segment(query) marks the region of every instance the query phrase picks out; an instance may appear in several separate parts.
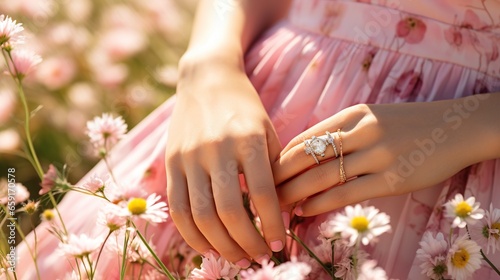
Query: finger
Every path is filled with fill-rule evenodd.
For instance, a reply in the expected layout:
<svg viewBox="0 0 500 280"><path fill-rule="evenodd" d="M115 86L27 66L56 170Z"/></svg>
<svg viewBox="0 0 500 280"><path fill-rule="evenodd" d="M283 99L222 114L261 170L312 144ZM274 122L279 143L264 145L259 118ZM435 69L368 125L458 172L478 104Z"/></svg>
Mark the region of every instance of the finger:
<svg viewBox="0 0 500 280"><path fill-rule="evenodd" d="M211 176L214 199L218 216L234 241L252 258L259 261L267 256L270 256L270 251L263 239L250 220L244 207L240 185L238 170L226 167L232 165L231 160L226 160L222 159L220 163L226 163L226 165L213 168L211 172Z"/></svg>
<svg viewBox="0 0 500 280"><path fill-rule="evenodd" d="M344 184L331 189L319 195L306 200L304 203L296 207L295 212L298 216L312 216L327 212L352 204L364 201L370 199L380 197L387 193L387 184L381 177L374 174L363 176L348 181Z"/></svg>
<svg viewBox="0 0 500 280"><path fill-rule="evenodd" d="M243 161L243 168L251 199L260 218L265 239L269 247L272 251L277 252L282 250L285 243L286 233L285 235L284 218L281 212L279 203L275 188L273 176L267 150L263 153L259 153L254 159Z"/></svg>
<svg viewBox="0 0 500 280"><path fill-rule="evenodd" d="M198 229L193 219L190 205L187 185L185 176L180 170L167 164L167 193L170 215L181 235L187 243L191 247L202 254L205 254L213 247Z"/></svg>
<svg viewBox="0 0 500 280"><path fill-rule="evenodd" d="M340 183L340 159L335 159L321 164L321 165L313 167L281 185L277 188L277 192L281 205L287 205L298 201L324 191ZM366 152L357 152L344 157L344 169L348 178L364 175L372 172L371 167L371 163L365 159L371 157L366 155ZM296 164L301 164L297 162Z"/></svg>
<svg viewBox="0 0 500 280"><path fill-rule="evenodd" d="M294 146L289 148L287 152L283 153L279 159L273 163L273 167L275 183L278 185L299 173L309 168L317 165L312 155L306 154L305 149L304 140ZM360 141L351 136L351 132L347 132L341 131L342 141L342 147L344 155L361 148L362 146ZM322 161L336 157L332 145L327 145L325 152L325 156L317 155L318 160ZM335 140L335 145L339 153L340 151L340 141L337 132L331 134ZM316 133L317 136L324 135L325 131Z"/></svg>
<svg viewBox="0 0 500 280"><path fill-rule="evenodd" d="M231 237L227 231L225 226L219 218L214 202L214 196L212 193L212 188L210 179L204 170L200 168L192 168L187 171L187 180L189 188L189 195L193 219L199 230L216 250L218 252L228 260L243 267L249 267L248 255L244 251Z"/></svg>

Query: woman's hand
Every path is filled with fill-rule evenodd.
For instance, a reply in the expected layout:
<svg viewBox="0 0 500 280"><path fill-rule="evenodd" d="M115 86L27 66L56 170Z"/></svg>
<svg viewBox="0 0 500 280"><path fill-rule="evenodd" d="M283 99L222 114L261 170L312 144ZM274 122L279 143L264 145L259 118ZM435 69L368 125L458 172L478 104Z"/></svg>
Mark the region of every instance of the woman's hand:
<svg viewBox="0 0 500 280"><path fill-rule="evenodd" d="M249 267L251 258L260 261L270 258L272 251L281 251L285 241L285 232L270 164L277 159L281 150L277 136L256 92L241 67L236 67L234 63L226 63L220 59L201 62L203 59L195 58L196 65L183 67L182 77L178 87L177 100L169 130L169 139L166 153L167 185L170 214L181 234L190 246L203 254L213 249L230 261L244 267ZM239 177L240 173L244 174L250 197L261 219L264 238L257 231L246 213L243 203Z"/></svg>
<svg viewBox="0 0 500 280"><path fill-rule="evenodd" d="M499 103L498 95L485 94L461 99L426 103L414 103L383 105L357 105L346 109L314 126L292 140L283 151L279 160L273 164L275 182L280 185L277 192L282 206L300 203L295 210L296 215L310 216L326 212L351 204L378 197L396 195L410 192L434 185L448 178L467 166L480 161L498 157L500 149L498 129L491 129L500 115L492 102ZM348 179L346 183L340 185L340 159L335 157L332 145L327 146L325 157L317 156L322 164L316 165L313 156L305 154L303 141L313 136L325 135L325 130L334 134L337 150L341 144L336 132L340 127L341 131L344 159L344 169Z"/></svg>

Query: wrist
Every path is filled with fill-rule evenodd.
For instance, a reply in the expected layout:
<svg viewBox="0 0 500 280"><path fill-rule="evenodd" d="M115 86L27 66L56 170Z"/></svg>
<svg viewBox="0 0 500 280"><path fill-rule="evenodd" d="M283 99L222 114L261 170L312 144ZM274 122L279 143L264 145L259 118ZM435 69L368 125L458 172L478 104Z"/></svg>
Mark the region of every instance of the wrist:
<svg viewBox="0 0 500 280"><path fill-rule="evenodd" d="M500 117L498 110L498 106L500 106L500 94L481 94L471 96L464 98L457 99L453 105L454 112L456 112L455 120L453 128L456 128L456 137L460 137L465 140L466 144L461 148L469 154L469 163L471 164L495 158L500 158L500 127L497 122Z"/></svg>

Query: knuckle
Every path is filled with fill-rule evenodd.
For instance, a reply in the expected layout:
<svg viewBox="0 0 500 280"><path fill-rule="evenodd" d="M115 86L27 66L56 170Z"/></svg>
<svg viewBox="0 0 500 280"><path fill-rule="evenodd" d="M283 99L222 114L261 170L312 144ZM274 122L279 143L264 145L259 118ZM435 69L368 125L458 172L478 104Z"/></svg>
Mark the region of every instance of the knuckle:
<svg viewBox="0 0 500 280"><path fill-rule="evenodd" d="M213 221L216 219L216 215L215 211L211 211L205 208L205 211L193 210L193 218L196 225L200 228L208 228L212 226L213 225Z"/></svg>
<svg viewBox="0 0 500 280"><path fill-rule="evenodd" d="M182 221L192 216L191 210L190 209L188 205L184 203L180 203L176 202L177 203L169 203L169 211L170 215L174 221Z"/></svg>
<svg viewBox="0 0 500 280"><path fill-rule="evenodd" d="M224 202L217 205L217 212L219 216L224 223L230 223L228 224L238 223L245 214L243 210L242 209L241 205L233 201L229 201L231 202Z"/></svg>

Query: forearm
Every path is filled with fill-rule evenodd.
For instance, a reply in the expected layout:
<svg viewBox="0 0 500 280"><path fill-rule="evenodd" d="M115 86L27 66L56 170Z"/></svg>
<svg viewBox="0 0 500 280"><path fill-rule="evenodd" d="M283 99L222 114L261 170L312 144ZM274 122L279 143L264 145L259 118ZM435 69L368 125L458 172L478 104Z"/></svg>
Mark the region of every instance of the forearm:
<svg viewBox="0 0 500 280"><path fill-rule="evenodd" d="M289 0L200 0L197 10L189 46L181 61L181 69L186 64L190 64L194 61L201 61L208 59L223 60L229 63L242 66L243 55L251 44L263 31L285 15L288 9L289 4Z"/></svg>
<svg viewBox="0 0 500 280"><path fill-rule="evenodd" d="M461 139L460 144L460 153L467 154L467 161L471 164L482 161L496 158L500 158L500 93L492 93L490 94L483 94L471 96L454 100L443 116L445 121L450 127L455 139Z"/></svg>

